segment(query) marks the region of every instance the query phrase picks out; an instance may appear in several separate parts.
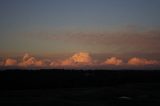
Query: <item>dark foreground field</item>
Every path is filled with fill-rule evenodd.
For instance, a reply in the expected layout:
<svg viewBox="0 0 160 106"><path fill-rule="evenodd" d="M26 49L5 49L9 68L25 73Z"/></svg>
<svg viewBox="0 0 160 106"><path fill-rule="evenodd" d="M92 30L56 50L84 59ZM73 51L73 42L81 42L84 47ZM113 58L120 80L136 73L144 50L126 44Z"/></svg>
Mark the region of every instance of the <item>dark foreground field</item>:
<svg viewBox="0 0 160 106"><path fill-rule="evenodd" d="M72 106L115 106L124 105L128 106L143 105L147 106L154 105L160 105L160 71L148 71L140 70L142 71L128 70L122 70L116 71L106 70L90 70L86 71L78 70L7 70L0 72L0 84L1 82L0 91L0 106L4 105L31 106L46 106L50 105L55 106L67 106L65 105Z"/></svg>

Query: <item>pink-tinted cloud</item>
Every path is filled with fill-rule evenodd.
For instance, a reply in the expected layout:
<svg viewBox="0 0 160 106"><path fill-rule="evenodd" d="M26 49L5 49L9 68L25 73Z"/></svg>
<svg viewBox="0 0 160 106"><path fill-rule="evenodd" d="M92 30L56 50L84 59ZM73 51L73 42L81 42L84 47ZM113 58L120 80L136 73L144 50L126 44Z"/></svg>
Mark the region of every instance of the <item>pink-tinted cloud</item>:
<svg viewBox="0 0 160 106"><path fill-rule="evenodd" d="M111 57L106 59L105 61L101 62L101 60L96 59L96 62L89 53L85 52L78 52L80 53L76 53L69 57L65 59L64 58L58 59L57 58L52 60L52 59L39 58L32 56L28 54L24 54L24 56L19 59L16 59L8 58L5 60L1 62L0 61L0 66L10 66L23 67L27 68L31 67L50 68L74 68L89 67L91 68L98 67L102 68L106 66L110 66L114 67L115 66L119 66L119 65L123 67L123 66L126 67L131 65L135 66L138 65L160 65L160 61L156 60L149 60L145 58L141 58L135 57L131 58L126 62L123 61L123 59L120 59L116 57ZM93 54L94 58L96 57Z"/></svg>
<svg viewBox="0 0 160 106"><path fill-rule="evenodd" d="M16 66L17 64L17 60L9 58L7 59L6 60L4 65L7 66Z"/></svg>
<svg viewBox="0 0 160 106"><path fill-rule="evenodd" d="M63 66L71 66L75 65L74 61L70 59L65 59L67 60L63 60L60 65Z"/></svg>
<svg viewBox="0 0 160 106"><path fill-rule="evenodd" d="M128 64L131 65L155 65L159 64L159 61L155 60L148 60L144 58L139 58L135 57L130 59L129 58Z"/></svg>
<svg viewBox="0 0 160 106"><path fill-rule="evenodd" d="M112 57L107 59L106 59L103 64L106 65L104 64L111 65L119 65L123 64L123 60L119 59L116 57Z"/></svg>
<svg viewBox="0 0 160 106"><path fill-rule="evenodd" d="M75 54L70 58L76 63L85 63L83 64L87 63L85 64L91 64L92 63L92 59L89 53L84 52L80 52L80 53Z"/></svg>
<svg viewBox="0 0 160 106"><path fill-rule="evenodd" d="M25 54L22 59L22 62L19 63L19 66L25 66L23 67L32 66L40 67L45 66L45 62L41 60L37 60L35 57L28 55L30 54Z"/></svg>
<svg viewBox="0 0 160 106"><path fill-rule="evenodd" d="M55 61L50 61L49 65L47 66L52 67L60 67L62 63L62 60L53 60Z"/></svg>
<svg viewBox="0 0 160 106"><path fill-rule="evenodd" d="M27 53L25 54L24 55L22 60L24 61L27 61L31 56Z"/></svg>
<svg viewBox="0 0 160 106"><path fill-rule="evenodd" d="M93 64L93 61L89 53L84 52L81 52L77 53L67 59L56 62L56 61L50 64L52 64L53 67L53 65L58 66L58 65L63 66L78 66L85 65L89 65Z"/></svg>

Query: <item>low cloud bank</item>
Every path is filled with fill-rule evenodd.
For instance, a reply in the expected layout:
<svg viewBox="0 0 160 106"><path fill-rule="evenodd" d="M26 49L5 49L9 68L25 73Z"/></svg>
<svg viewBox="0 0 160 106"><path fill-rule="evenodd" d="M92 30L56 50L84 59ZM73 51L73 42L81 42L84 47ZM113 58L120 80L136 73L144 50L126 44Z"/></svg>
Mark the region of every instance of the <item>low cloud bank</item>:
<svg viewBox="0 0 160 106"><path fill-rule="evenodd" d="M151 60L144 58L135 57L128 59L127 63L126 61L125 63L123 59L120 59L116 57L112 57L108 58L102 62L99 61L92 58L92 57L89 53L85 52L78 52L80 53L76 53L69 57L65 59L61 60L42 59L39 59L27 53L19 59L8 58L3 61L0 62L0 66L8 67L8 66L25 67L25 68L30 67L38 67L55 68L74 67L81 67L85 66L94 67L100 66L98 67L105 66L111 66L109 65L116 66L133 66L156 65L160 65L160 61L156 60Z"/></svg>
<svg viewBox="0 0 160 106"><path fill-rule="evenodd" d="M8 66L16 66L17 64L17 60L9 58L5 60L5 64L3 65Z"/></svg>
<svg viewBox="0 0 160 106"><path fill-rule="evenodd" d="M119 59L116 57L112 57L107 59L106 59L103 64L106 65L104 64L109 65L122 65L123 64L123 60Z"/></svg>
<svg viewBox="0 0 160 106"><path fill-rule="evenodd" d="M150 60L143 58L134 57L132 58L128 61L129 66L130 65L156 65L160 64L160 62L156 60Z"/></svg>

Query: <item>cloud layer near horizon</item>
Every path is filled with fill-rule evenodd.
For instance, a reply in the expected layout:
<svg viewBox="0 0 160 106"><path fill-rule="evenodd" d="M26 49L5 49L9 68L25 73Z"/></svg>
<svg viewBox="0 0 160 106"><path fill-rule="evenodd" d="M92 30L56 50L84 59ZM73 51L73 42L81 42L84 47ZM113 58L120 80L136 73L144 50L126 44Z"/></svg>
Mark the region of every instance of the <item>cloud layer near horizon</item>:
<svg viewBox="0 0 160 106"><path fill-rule="evenodd" d="M6 67L10 67L10 66L26 68L31 67L37 67L54 68L58 68L71 67L69 68L80 67L87 66L95 68L93 67L98 66L111 66L109 65L116 66L138 66L155 65L160 65L160 61L156 60L150 60L145 58L141 58L135 57L129 58L127 62L124 62L124 60L114 56L109 58L107 58L103 61L102 62L98 60L93 59L91 55L89 53L85 52L78 52L80 53L76 53L69 57L65 59L61 60L42 59L39 59L35 57L28 54L29 53L24 54L24 56L19 59L7 58L3 61L0 62L0 66Z"/></svg>
<svg viewBox="0 0 160 106"><path fill-rule="evenodd" d="M134 57L132 58L128 61L129 66L130 65L156 65L160 64L160 62L155 60L148 60L144 58L140 58Z"/></svg>
<svg viewBox="0 0 160 106"><path fill-rule="evenodd" d="M81 53L77 53L68 58L64 60L62 60L58 62L54 61L49 65L54 66L79 66L84 65L82 66L87 65L93 65L93 61L94 62L92 58L89 53L83 52L79 52Z"/></svg>
<svg viewBox="0 0 160 106"><path fill-rule="evenodd" d="M13 66L17 65L17 60L9 58L5 60L5 64L3 65L8 66Z"/></svg>
<svg viewBox="0 0 160 106"><path fill-rule="evenodd" d="M112 57L107 59L106 59L103 64L106 65L122 65L123 64L123 60L119 59L116 57Z"/></svg>
<svg viewBox="0 0 160 106"><path fill-rule="evenodd" d="M30 56L30 55L26 53L23 57L22 61L17 65L24 67L31 66L41 67L45 66L45 62L43 60L39 60L32 56Z"/></svg>

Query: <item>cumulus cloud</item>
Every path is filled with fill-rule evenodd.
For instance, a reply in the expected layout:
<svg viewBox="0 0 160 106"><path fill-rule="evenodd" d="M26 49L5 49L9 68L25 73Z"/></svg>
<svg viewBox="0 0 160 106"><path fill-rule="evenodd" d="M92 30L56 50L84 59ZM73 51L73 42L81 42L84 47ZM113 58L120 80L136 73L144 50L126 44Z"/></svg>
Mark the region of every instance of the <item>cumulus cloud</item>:
<svg viewBox="0 0 160 106"><path fill-rule="evenodd" d="M27 53L25 54L24 55L22 60L24 61L27 61L31 56Z"/></svg>
<svg viewBox="0 0 160 106"><path fill-rule="evenodd" d="M84 52L80 52L80 53L75 54L70 58L76 63L84 63L88 64L92 63L92 59L89 53Z"/></svg>
<svg viewBox="0 0 160 106"><path fill-rule="evenodd" d="M17 64L17 60L9 58L7 59L6 60L4 65L7 66L16 66Z"/></svg>
<svg viewBox="0 0 160 106"><path fill-rule="evenodd" d="M144 58L140 58L134 57L130 59L129 58L128 64L131 65L155 65L159 64L159 61L155 60L148 60Z"/></svg>
<svg viewBox="0 0 160 106"><path fill-rule="evenodd" d="M19 66L25 66L23 67L32 66L36 66L40 67L45 66L45 62L41 60L37 60L35 57L31 56L30 55L26 53L23 57L22 60L23 61L19 63Z"/></svg>
<svg viewBox="0 0 160 106"><path fill-rule="evenodd" d="M96 62L89 53L85 52L74 53L71 57L64 59L53 59L55 60L40 58L40 59L30 55L26 53L21 59L17 59L7 58L6 60L2 61L0 61L0 66L9 66L24 67L28 68L29 67L38 67L55 68L72 68L89 67L90 67L92 68L101 66L99 67L110 65L116 65L114 66L122 65L126 66L133 65L133 66L140 65L160 65L160 61L154 60L147 60L149 59L135 57L131 58L126 62L123 61L123 60L116 57L111 57L106 59L105 61L101 62L97 60Z"/></svg>
<svg viewBox="0 0 160 106"><path fill-rule="evenodd" d="M84 52L80 52L75 54L74 55L67 59L62 61L61 64L62 66L66 66L71 65L69 66L83 65L91 65L93 63L92 58L89 53Z"/></svg>
<svg viewBox="0 0 160 106"><path fill-rule="evenodd" d="M118 57L113 57L106 59L103 64L103 65L107 64L108 65L119 65L123 64L123 61L122 60L117 58Z"/></svg>

